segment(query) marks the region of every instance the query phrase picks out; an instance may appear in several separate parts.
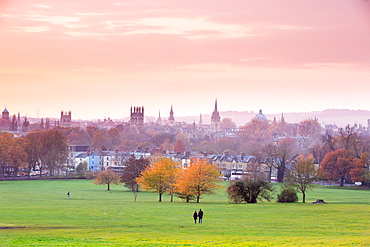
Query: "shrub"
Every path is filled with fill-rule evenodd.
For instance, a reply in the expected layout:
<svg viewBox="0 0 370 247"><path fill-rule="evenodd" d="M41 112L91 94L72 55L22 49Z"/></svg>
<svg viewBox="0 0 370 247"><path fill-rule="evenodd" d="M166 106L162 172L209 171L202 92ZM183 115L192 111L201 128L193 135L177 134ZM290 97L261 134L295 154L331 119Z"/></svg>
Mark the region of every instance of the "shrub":
<svg viewBox="0 0 370 247"><path fill-rule="evenodd" d="M264 200L270 201L272 198L271 194L269 193L273 191L272 184L260 180L256 181L251 181L248 177L239 181L232 181L227 189L227 192L229 197L229 201L233 203L240 203L244 202L249 203L257 203L257 200L261 200L266 199Z"/></svg>
<svg viewBox="0 0 370 247"><path fill-rule="evenodd" d="M288 203L297 202L298 200L297 191L292 187L285 187L283 186L281 190L280 194L277 195L277 202L284 203Z"/></svg>

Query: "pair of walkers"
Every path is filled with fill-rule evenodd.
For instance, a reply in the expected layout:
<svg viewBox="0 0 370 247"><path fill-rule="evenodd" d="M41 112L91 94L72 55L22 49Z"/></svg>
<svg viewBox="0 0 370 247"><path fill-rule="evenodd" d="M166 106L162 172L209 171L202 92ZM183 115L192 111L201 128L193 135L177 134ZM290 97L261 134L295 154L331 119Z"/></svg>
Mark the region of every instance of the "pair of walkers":
<svg viewBox="0 0 370 247"><path fill-rule="evenodd" d="M197 220L198 218L199 220L198 222L201 223L202 223L203 213L203 212L200 208L199 212L195 211L194 210L193 216L195 224L197 223Z"/></svg>

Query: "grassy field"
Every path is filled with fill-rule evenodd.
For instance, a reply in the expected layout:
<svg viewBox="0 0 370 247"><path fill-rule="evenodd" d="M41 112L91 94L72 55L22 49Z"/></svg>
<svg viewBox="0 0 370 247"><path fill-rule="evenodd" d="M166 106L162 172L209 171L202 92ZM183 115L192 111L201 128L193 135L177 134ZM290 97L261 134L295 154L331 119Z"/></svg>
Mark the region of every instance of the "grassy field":
<svg viewBox="0 0 370 247"><path fill-rule="evenodd" d="M182 202L178 197L172 204L168 195L164 196L162 203L157 202L158 198L157 194L143 192L139 193L137 201L133 201L133 194L121 186L113 186L111 191L107 191L106 187L94 185L88 180L45 180L41 181L0 181L0 246L208 246L350 246L370 246L370 191L351 187L318 187L307 194L307 201L312 202L319 198L325 200L329 204L315 204L305 203L281 204L276 202L252 204L229 204L224 190L220 190L218 194L204 197L199 204ZM203 224L193 224L192 212L200 208L205 212ZM67 199L67 191L71 191L71 199Z"/></svg>

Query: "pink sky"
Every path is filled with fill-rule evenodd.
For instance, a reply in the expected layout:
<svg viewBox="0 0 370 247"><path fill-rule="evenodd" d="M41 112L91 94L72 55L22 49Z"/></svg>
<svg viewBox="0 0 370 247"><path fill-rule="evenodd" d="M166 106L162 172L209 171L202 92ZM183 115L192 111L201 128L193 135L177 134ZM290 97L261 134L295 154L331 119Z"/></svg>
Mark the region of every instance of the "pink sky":
<svg viewBox="0 0 370 247"><path fill-rule="evenodd" d="M261 109L267 114L286 112L298 112L329 109L357 109L370 110L370 3L365 0L231 0L190 0L186 1L170 0L106 0L102 1L80 0L61 1L57 0L0 0L0 106L7 107L11 114L21 113L30 117L58 117L61 110L71 110L73 119L128 118L130 106L145 106L146 116L158 116L159 110L163 118L167 118L172 104L176 116L211 114L217 97L219 110L254 111Z"/></svg>

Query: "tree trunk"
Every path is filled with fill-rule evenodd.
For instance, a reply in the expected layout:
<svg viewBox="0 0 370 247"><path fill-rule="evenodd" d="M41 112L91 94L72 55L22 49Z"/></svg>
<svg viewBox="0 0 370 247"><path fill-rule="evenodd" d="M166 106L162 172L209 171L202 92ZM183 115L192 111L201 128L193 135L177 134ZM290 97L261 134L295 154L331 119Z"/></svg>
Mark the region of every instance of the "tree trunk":
<svg viewBox="0 0 370 247"><path fill-rule="evenodd" d="M344 185L344 178L342 178L344 177L340 178L340 186L343 187Z"/></svg>
<svg viewBox="0 0 370 247"><path fill-rule="evenodd" d="M197 196L196 203L199 203L200 197L201 196Z"/></svg>
<svg viewBox="0 0 370 247"><path fill-rule="evenodd" d="M110 189L110 184L109 183L107 184L108 188L107 190L109 191Z"/></svg>
<svg viewBox="0 0 370 247"><path fill-rule="evenodd" d="M159 193L159 202L163 201L162 200L162 193Z"/></svg>
<svg viewBox="0 0 370 247"><path fill-rule="evenodd" d="M277 174L277 178L280 183L283 183L284 182L285 168L285 164L280 164L282 165L278 166L277 171L278 169Z"/></svg>
<svg viewBox="0 0 370 247"><path fill-rule="evenodd" d="M271 182L272 168L270 165L269 170L269 180L268 180L270 184Z"/></svg>
<svg viewBox="0 0 370 247"><path fill-rule="evenodd" d="M306 197L305 192L302 192L302 198L303 196L302 203L305 203L305 199Z"/></svg>

